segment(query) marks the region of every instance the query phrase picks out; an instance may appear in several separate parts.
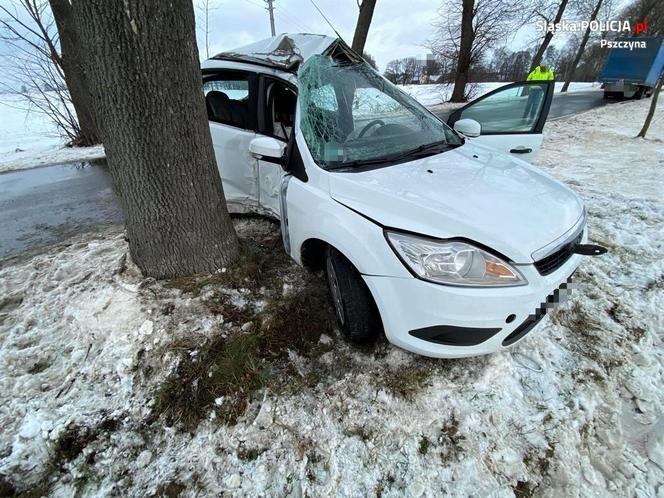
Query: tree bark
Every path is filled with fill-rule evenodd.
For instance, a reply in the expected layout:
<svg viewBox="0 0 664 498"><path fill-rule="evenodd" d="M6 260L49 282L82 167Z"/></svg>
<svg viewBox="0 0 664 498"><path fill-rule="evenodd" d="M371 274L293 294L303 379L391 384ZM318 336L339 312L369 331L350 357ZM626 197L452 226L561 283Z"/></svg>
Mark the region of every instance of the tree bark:
<svg viewBox="0 0 664 498"><path fill-rule="evenodd" d="M547 31L545 36L536 53L533 59L531 64L530 71L539 65L553 37L554 33L551 31ZM565 10L569 0L562 0L560 4L553 22L555 24L560 22Z"/></svg>
<svg viewBox="0 0 664 498"><path fill-rule="evenodd" d="M469 72L471 63L472 47L474 39L473 25L474 7L474 0L463 0L461 27L461 36L457 61L457 65L454 86L450 102L465 102L465 88L469 78Z"/></svg>
<svg viewBox="0 0 664 498"><path fill-rule="evenodd" d="M100 131L96 123L87 79L83 69L78 32L73 17L72 6L69 0L49 0L50 5L57 28L60 42L60 62L64 75L64 79L78 120L79 130L78 145L86 146L101 143Z"/></svg>
<svg viewBox="0 0 664 498"><path fill-rule="evenodd" d="M590 27L588 27L585 32L582 40L580 45L578 49L574 60L572 64L568 69L563 87L562 86L561 92L566 92L568 89L575 72L576 68L580 61L591 33ZM594 21L597 17L602 4L603 0L598 0L594 10L591 17L590 22Z"/></svg>
<svg viewBox="0 0 664 498"><path fill-rule="evenodd" d="M657 85L653 92L649 109L646 119L642 128L638 134L637 137L645 138L653 117L654 117L655 111L657 105L658 97L661 91L662 87L664 83L664 75L662 75L659 80Z"/></svg>
<svg viewBox="0 0 664 498"><path fill-rule="evenodd" d="M363 54L365 45L374 11L376 2L376 0L363 0L359 8L359 13L352 43L352 49L356 52L361 55Z"/></svg>
<svg viewBox="0 0 664 498"><path fill-rule="evenodd" d="M141 0L73 0L74 14L85 53L84 63L103 137L109 166L125 217L131 257L145 275L162 278L213 272L233 262L238 252L239 245L225 202L221 181L215 160L204 102L194 27L194 14L191 0L172 0L168 2L145 2Z"/></svg>

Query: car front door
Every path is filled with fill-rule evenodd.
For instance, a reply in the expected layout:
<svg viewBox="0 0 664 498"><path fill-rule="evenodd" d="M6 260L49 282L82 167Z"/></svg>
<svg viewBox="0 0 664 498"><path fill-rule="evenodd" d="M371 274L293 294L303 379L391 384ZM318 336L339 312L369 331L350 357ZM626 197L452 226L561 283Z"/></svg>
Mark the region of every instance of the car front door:
<svg viewBox="0 0 664 498"><path fill-rule="evenodd" d="M448 119L448 124L452 126L461 119L473 119L481 124L480 136L470 139L476 143L480 143L510 154L525 158L538 151L543 141L542 131L550 109L554 88L554 81L529 81L508 84L490 92L452 113Z"/></svg>
<svg viewBox="0 0 664 498"><path fill-rule="evenodd" d="M293 130L296 102L296 91L293 85L277 78L266 76L261 76L260 87L259 134L265 136L272 137L280 142L285 150L289 138ZM279 161L258 159L258 200L260 208L266 213L279 218L280 214L280 196L281 181L284 175L284 171Z"/></svg>
<svg viewBox="0 0 664 498"><path fill-rule="evenodd" d="M246 212L255 211L258 206L259 193L258 188L258 162L249 152L249 144L257 135L257 125L258 77L250 72L230 70L206 70L203 74L203 84L211 136L217 164L222 180L224 192L228 207L231 212Z"/></svg>

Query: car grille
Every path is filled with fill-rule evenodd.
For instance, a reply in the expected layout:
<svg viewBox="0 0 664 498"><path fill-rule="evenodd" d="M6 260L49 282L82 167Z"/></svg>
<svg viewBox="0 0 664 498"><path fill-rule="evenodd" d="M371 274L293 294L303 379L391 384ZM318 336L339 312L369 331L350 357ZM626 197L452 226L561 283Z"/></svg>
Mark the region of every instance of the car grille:
<svg viewBox="0 0 664 498"><path fill-rule="evenodd" d="M572 255L574 253L574 249L577 244L581 242L583 234L583 229L572 241L564 245L559 249L557 251L534 263L539 273L544 276L552 273L562 266Z"/></svg>

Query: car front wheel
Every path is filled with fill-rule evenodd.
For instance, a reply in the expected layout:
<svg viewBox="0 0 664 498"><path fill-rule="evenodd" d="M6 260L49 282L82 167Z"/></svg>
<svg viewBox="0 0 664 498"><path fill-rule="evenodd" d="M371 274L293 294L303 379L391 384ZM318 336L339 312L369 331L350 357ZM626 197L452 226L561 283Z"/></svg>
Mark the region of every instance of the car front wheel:
<svg viewBox="0 0 664 498"><path fill-rule="evenodd" d="M342 332L349 340L358 343L365 343L374 340L382 331L382 324L378 310L369 290L357 269L338 251L332 247L328 247L326 254L326 270L331 299L337 321Z"/></svg>

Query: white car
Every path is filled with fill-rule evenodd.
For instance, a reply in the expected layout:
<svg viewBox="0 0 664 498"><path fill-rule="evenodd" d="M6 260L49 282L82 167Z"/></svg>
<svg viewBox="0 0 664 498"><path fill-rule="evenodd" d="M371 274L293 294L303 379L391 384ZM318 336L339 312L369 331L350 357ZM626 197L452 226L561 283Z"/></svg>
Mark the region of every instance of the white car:
<svg viewBox="0 0 664 498"><path fill-rule="evenodd" d="M521 159L538 150L553 91L553 83L542 81L508 84L453 112L447 125L408 95L379 75L338 39L317 35L282 35L216 56L202 63L204 89L215 153L230 211L267 214L280 219L285 249L296 262L312 269L325 269L339 326L350 341L369 341L383 331L390 342L400 347L430 357L462 357L490 353L512 345L525 336L559 297L578 265L587 235L584 205L572 190Z"/></svg>

